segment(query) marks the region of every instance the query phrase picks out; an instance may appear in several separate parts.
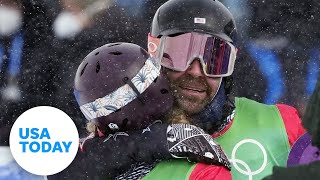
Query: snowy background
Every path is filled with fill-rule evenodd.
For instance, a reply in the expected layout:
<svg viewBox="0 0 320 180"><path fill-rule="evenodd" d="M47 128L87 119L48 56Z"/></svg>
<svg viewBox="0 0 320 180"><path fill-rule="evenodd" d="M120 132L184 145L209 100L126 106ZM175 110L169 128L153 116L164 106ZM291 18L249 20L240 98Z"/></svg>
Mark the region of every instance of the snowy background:
<svg viewBox="0 0 320 180"><path fill-rule="evenodd" d="M11 125L22 112L34 106L47 105L56 107L64 111L75 121L80 133L84 132L85 121L73 96L73 80L77 67L85 56L94 49L104 44L112 42L132 42L146 48L147 38L153 15L157 8L166 0L23 0L0 0L0 145L8 145L8 136ZM319 16L320 1L316 0L221 0L235 16L238 30L238 38L237 45L239 52L235 67L233 92L234 96L244 96L268 104L283 103L295 106L302 115L308 99L313 92L320 67L320 48L319 35L320 31ZM14 8L21 16L21 21L9 13L1 13L4 7ZM20 21L22 25L12 31L3 27L15 27Z"/></svg>

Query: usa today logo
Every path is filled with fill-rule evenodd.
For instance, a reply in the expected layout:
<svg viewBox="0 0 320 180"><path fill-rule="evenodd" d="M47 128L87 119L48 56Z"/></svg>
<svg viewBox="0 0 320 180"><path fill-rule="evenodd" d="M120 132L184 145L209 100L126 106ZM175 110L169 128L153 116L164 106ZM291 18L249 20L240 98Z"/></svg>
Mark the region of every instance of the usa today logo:
<svg viewBox="0 0 320 180"><path fill-rule="evenodd" d="M69 166L74 159L78 150L79 138L77 129L71 118L65 113L57 108L46 106L40 106L28 110L18 117L11 130L9 141L11 151L14 158L21 167L32 174L41 175L53 175L63 170Z"/></svg>

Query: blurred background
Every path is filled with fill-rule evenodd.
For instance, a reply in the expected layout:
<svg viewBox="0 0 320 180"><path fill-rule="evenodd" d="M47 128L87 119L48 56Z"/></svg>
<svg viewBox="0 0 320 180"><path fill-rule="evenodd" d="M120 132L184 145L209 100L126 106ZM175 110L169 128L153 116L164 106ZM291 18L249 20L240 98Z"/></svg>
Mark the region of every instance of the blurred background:
<svg viewBox="0 0 320 180"><path fill-rule="evenodd" d="M76 69L84 57L95 48L111 42L133 42L147 49L147 37L153 16L157 8L167 0L0 0L0 146L8 146L8 138L10 127L21 113L33 107L43 105L56 107L66 112L74 121L79 129L80 135L85 132L85 119L81 113L73 95L73 81ZM235 67L234 78L233 95L247 97L268 104L283 103L294 106L303 115L308 99L314 90L320 69L320 48L319 35L320 31L319 14L320 1L316 0L221 0L235 16L238 29L238 39L237 44L239 52Z"/></svg>

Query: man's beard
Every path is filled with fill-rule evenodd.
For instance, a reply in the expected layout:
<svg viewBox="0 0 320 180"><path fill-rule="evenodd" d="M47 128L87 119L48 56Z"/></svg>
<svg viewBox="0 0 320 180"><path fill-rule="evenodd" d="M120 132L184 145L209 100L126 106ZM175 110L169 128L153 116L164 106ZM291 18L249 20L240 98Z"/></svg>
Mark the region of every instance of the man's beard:
<svg viewBox="0 0 320 180"><path fill-rule="evenodd" d="M216 91L211 88L210 87L204 77L195 78L190 75L183 75L183 76L173 81L170 81L170 89L173 94L175 100L175 104L174 105L178 108L182 110L189 116L198 113L204 109L208 103L212 100L216 93ZM194 86L192 87L197 87L204 90L206 95L204 98L200 96L182 94L180 86L181 87L185 87L190 85Z"/></svg>

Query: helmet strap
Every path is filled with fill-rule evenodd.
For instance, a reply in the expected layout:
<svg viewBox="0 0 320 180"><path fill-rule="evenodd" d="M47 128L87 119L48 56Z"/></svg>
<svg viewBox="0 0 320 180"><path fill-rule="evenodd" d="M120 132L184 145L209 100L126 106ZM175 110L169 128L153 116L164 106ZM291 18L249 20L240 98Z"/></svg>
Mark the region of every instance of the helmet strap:
<svg viewBox="0 0 320 180"><path fill-rule="evenodd" d="M146 100L141 96L141 94L136 87L128 77L125 77L123 80L125 84L128 84L133 90L137 95L137 99L141 102L142 105L145 105Z"/></svg>

